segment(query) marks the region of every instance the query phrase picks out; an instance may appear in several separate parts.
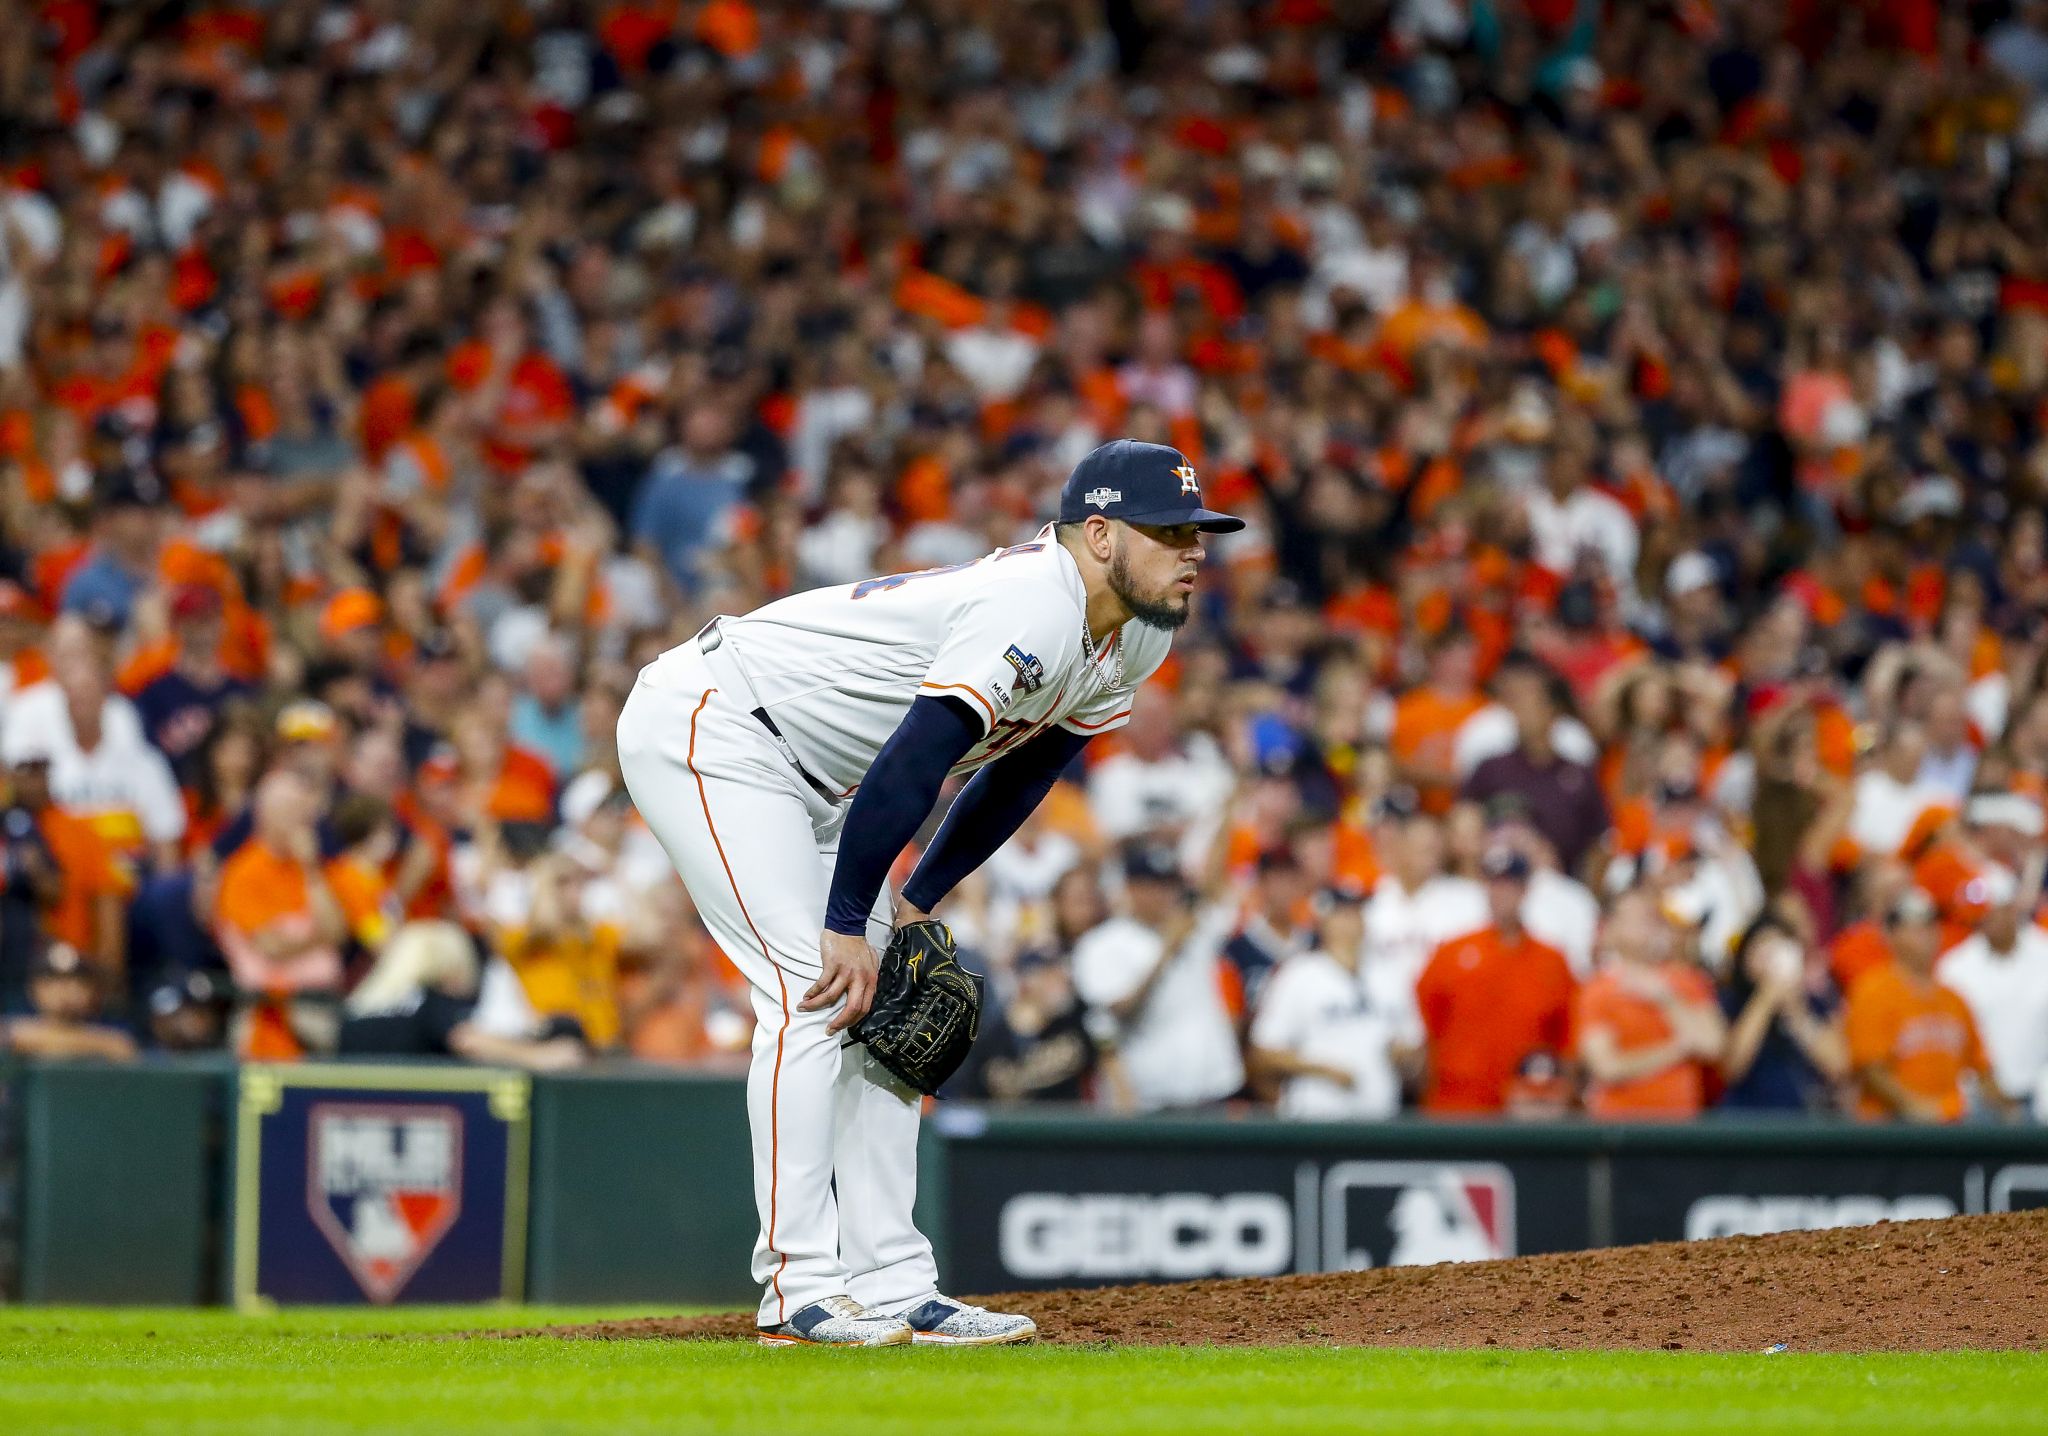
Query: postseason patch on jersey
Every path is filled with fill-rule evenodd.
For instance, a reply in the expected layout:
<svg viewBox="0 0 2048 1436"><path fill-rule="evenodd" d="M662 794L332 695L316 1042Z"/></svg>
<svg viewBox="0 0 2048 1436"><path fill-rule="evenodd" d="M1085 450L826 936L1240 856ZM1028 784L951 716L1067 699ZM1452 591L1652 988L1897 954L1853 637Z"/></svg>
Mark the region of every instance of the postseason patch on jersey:
<svg viewBox="0 0 2048 1436"><path fill-rule="evenodd" d="M1008 647L1003 656L1016 672L1015 688L1019 695L1028 694L1037 690L1044 683L1044 672L1042 664L1038 658L1022 651L1018 645L1013 644Z"/></svg>

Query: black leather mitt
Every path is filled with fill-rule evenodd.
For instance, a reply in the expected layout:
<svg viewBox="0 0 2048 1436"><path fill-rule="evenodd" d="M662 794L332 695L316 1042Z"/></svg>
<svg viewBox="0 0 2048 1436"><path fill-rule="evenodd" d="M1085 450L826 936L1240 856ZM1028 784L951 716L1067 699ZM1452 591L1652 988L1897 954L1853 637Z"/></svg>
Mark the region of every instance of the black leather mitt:
<svg viewBox="0 0 2048 1436"><path fill-rule="evenodd" d="M983 997L984 977L960 965L952 933L942 921L924 920L898 928L880 959L875 997L868 1013L851 1028L853 1038L867 1046L874 1059L900 1080L922 1093L932 1095L962 1064L975 1039Z"/></svg>

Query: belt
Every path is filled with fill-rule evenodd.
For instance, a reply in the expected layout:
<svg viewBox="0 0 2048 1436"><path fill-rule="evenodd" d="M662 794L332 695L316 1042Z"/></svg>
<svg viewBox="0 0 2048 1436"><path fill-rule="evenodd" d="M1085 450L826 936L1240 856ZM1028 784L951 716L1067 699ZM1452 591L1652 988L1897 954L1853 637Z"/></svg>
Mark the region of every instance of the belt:
<svg viewBox="0 0 2048 1436"><path fill-rule="evenodd" d="M736 700L749 707L749 713L767 733L785 759L810 788L826 802L836 806L842 796L806 769L796 755L792 746L765 708L756 703L752 685L732 652L719 652L725 643L720 627L721 619L714 617L693 639L714 674Z"/></svg>

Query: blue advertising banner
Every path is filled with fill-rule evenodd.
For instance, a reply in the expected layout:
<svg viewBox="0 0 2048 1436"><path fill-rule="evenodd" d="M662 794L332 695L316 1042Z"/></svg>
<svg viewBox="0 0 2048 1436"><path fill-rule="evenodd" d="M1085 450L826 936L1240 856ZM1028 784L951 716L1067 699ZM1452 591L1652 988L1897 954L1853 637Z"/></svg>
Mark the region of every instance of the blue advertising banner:
<svg viewBox="0 0 2048 1436"><path fill-rule="evenodd" d="M529 1147L530 1081L522 1074L475 1069L337 1064L314 1066L251 1065L240 1071L235 1152L233 1287L238 1305L514 1301L523 1294Z"/></svg>

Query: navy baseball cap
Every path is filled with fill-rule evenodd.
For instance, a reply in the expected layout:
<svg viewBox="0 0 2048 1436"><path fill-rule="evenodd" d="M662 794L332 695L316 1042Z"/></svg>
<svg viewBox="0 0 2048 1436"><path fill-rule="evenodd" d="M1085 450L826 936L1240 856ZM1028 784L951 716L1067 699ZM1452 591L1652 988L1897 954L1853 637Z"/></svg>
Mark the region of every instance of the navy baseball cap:
<svg viewBox="0 0 2048 1436"><path fill-rule="evenodd" d="M1167 526L1194 524L1203 532L1233 532L1245 528L1244 520L1203 507L1197 473L1183 454L1169 446L1124 439L1100 445L1081 460L1063 485L1058 515L1061 523L1080 522L1095 513L1133 523Z"/></svg>

